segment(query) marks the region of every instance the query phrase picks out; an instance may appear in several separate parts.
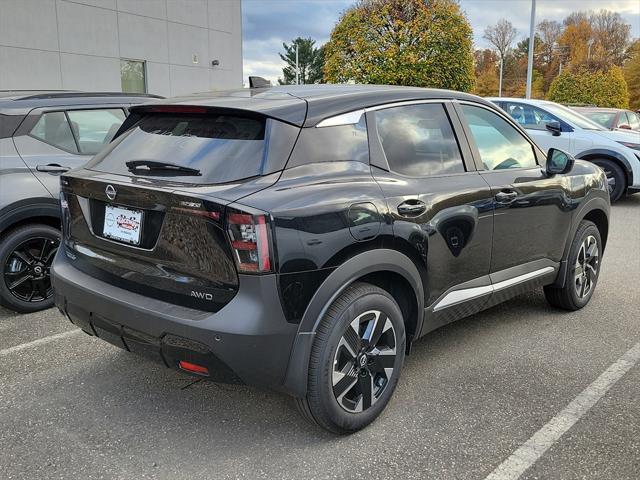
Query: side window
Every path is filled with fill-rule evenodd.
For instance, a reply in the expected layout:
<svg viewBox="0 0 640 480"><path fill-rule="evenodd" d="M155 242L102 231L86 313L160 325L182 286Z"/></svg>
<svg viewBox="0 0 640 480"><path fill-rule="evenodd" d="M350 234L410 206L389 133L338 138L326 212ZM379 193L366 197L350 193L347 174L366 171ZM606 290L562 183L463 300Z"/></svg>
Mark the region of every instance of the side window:
<svg viewBox="0 0 640 480"><path fill-rule="evenodd" d="M539 108L530 105L517 103L506 103L506 108L503 109L521 126L526 129L545 130L547 122L556 121L562 123L557 117Z"/></svg>
<svg viewBox="0 0 640 480"><path fill-rule="evenodd" d="M465 170L458 144L448 117L443 105L435 103L393 107L374 112L379 137L386 157L391 170L404 175L416 177L464 172Z"/></svg>
<svg viewBox="0 0 640 480"><path fill-rule="evenodd" d="M484 108L468 105L462 105L462 109L480 154L485 170L498 170L512 168L534 168L537 164L533 146L511 125L497 114Z"/></svg>
<svg viewBox="0 0 640 480"><path fill-rule="evenodd" d="M67 151L78 153L77 147L72 132L70 125L64 112L49 112L42 115L30 133L32 136L52 145Z"/></svg>
<svg viewBox="0 0 640 480"><path fill-rule="evenodd" d="M71 110L67 112L73 133L78 140L79 149L81 154L94 154L101 150L104 145L109 143L125 119L125 115L123 109L98 109L94 110Z"/></svg>

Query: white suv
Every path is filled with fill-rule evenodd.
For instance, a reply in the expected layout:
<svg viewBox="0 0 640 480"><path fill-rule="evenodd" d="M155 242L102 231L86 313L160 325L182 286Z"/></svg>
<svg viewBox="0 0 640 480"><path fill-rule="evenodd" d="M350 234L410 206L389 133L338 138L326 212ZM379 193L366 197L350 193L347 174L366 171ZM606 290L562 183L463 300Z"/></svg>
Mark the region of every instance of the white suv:
<svg viewBox="0 0 640 480"><path fill-rule="evenodd" d="M488 98L504 110L527 131L531 138L545 151L551 148L556 148L569 152L576 158L590 161L605 170L609 185L609 190L612 203L626 193L640 192L640 132L609 131L578 113L562 105L550 101L512 98Z"/></svg>

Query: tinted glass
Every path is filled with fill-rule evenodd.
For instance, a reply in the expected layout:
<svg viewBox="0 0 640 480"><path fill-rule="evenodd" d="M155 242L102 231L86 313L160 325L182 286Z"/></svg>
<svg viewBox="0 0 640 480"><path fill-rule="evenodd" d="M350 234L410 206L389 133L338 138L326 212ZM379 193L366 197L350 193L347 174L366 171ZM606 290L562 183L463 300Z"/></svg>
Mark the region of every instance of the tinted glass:
<svg viewBox="0 0 640 480"><path fill-rule="evenodd" d="M288 164L287 169L306 164L322 162L348 161L369 162L369 149L365 115L362 116L357 124L315 128L303 128Z"/></svg>
<svg viewBox="0 0 640 480"><path fill-rule="evenodd" d="M192 183L224 183L269 173L281 169L292 148L298 128L273 120L217 114L169 114L159 113L145 115L129 130L113 142L86 166L91 169L129 175L140 174L165 178L174 175L176 180ZM201 176L187 176L169 172L130 172L125 163L134 160L148 160L172 164L200 170Z"/></svg>
<svg viewBox="0 0 640 480"><path fill-rule="evenodd" d="M390 108L376 111L375 116L378 132L387 161L391 170L404 175L416 177L464 172L465 170L461 155L453 130L443 105L439 104L421 104L408 106Z"/></svg>
<svg viewBox="0 0 640 480"><path fill-rule="evenodd" d="M532 145L510 124L494 112L483 108L464 104L462 108L478 149L485 169L490 170L496 170L512 168L531 168L537 165L534 151Z"/></svg>
<svg viewBox="0 0 640 480"><path fill-rule="evenodd" d="M35 137L59 148L75 153L77 153L77 148L70 125L64 112L50 112L42 115L29 134Z"/></svg>
<svg viewBox="0 0 640 480"><path fill-rule="evenodd" d="M514 103L505 103L505 109L513 119L525 129L546 130L546 124L553 121L560 122L559 118L541 109L528 104Z"/></svg>
<svg viewBox="0 0 640 480"><path fill-rule="evenodd" d="M86 154L94 154L101 150L104 145L110 142L125 118L124 110L119 109L103 109L99 110L85 110L67 111L72 129L79 143L80 152Z"/></svg>

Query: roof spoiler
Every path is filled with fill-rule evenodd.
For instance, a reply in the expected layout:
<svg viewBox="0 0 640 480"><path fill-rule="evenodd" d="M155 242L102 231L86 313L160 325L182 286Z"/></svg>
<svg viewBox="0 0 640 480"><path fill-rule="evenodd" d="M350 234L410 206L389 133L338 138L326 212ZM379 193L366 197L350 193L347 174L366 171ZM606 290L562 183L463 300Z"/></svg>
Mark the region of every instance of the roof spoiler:
<svg viewBox="0 0 640 480"><path fill-rule="evenodd" d="M249 88L264 88L271 87L272 85L270 81L262 77L256 76L249 76Z"/></svg>

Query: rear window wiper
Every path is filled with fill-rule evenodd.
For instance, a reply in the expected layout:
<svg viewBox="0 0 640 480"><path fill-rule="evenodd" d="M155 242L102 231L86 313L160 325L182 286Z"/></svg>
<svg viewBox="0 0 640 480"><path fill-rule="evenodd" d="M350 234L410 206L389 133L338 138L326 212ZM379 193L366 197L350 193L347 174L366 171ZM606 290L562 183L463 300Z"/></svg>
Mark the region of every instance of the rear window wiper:
<svg viewBox="0 0 640 480"><path fill-rule="evenodd" d="M201 170L172 163L150 160L134 160L126 162L127 169L133 173L151 174L153 172L173 173L177 174L186 175L201 176Z"/></svg>

